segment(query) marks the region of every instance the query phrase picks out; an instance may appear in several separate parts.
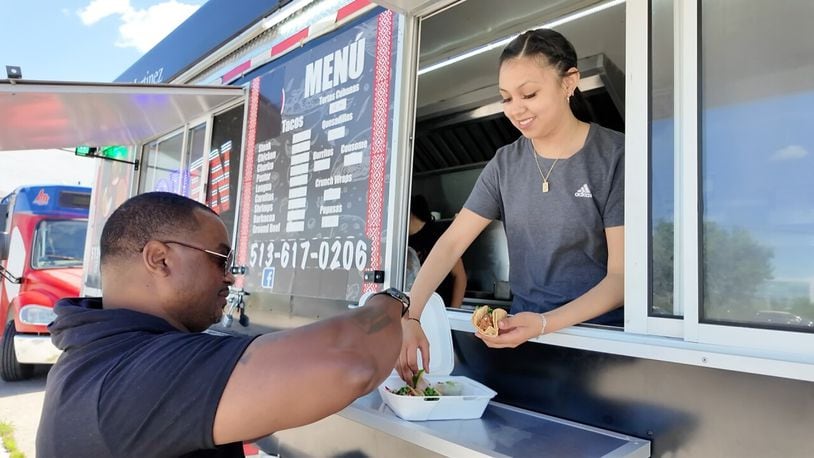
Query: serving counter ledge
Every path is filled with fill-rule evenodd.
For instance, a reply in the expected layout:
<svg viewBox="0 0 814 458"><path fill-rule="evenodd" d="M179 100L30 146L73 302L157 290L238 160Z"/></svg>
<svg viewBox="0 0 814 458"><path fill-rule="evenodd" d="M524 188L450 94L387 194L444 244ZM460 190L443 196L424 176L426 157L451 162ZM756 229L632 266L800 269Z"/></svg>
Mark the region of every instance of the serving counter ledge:
<svg viewBox="0 0 814 458"><path fill-rule="evenodd" d="M399 419L383 401L377 391L355 400L356 401L339 413L314 424L277 433L257 443L267 452L282 457L314 456L457 457L561 457L565 456L598 457L629 457L644 458L650 456L650 441L595 428L490 401L482 418L467 420L442 420L415 422Z"/></svg>
<svg viewBox="0 0 814 458"><path fill-rule="evenodd" d="M361 397L339 413L313 424L277 433L257 442L265 452L286 458L304 456L343 456L408 457L415 458L446 456L453 457L631 457L649 457L651 448L649 441L491 401L480 419L452 420L410 421L399 418L383 400L378 391L374 391ZM448 318L452 329L472 332L470 323L471 312L441 309L434 320L447 322L439 318ZM433 358L442 358L438 353Z"/></svg>
<svg viewBox="0 0 814 458"><path fill-rule="evenodd" d="M418 422L405 421L397 417L383 401L376 391L360 398L338 414L343 417L445 456L458 457L488 456L493 457L524 456L549 457L577 456L614 457L650 457L650 442L645 440L579 424L491 401L481 419L467 420L442 420Z"/></svg>

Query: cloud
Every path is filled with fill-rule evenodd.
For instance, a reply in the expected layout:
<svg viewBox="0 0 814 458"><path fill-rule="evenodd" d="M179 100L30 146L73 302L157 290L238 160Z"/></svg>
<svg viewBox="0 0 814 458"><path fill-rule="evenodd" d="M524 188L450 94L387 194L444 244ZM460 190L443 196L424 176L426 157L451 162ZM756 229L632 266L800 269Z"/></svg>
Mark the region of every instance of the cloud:
<svg viewBox="0 0 814 458"><path fill-rule="evenodd" d="M134 48L142 53L148 51L158 43L198 9L201 5L171 0L156 4L145 9L136 9L130 4L130 0L94 0L77 13L84 24L90 26L101 20L111 16L117 16L121 23L118 29L119 34L115 42L116 47L127 48Z"/></svg>
<svg viewBox="0 0 814 458"><path fill-rule="evenodd" d="M799 145L790 145L776 151L771 155L770 160L773 161L777 161L792 160L801 159L809 155L809 153L806 149Z"/></svg>
<svg viewBox="0 0 814 458"><path fill-rule="evenodd" d="M129 0L94 0L79 12L78 14L84 25L92 25L103 19L116 14L121 15L125 15L133 11Z"/></svg>
<svg viewBox="0 0 814 458"><path fill-rule="evenodd" d="M146 52L158 43L198 9L199 5L181 3L173 0L149 7L145 10L136 10L123 16L123 23L119 28L120 37L115 44L120 47L132 47L141 52Z"/></svg>

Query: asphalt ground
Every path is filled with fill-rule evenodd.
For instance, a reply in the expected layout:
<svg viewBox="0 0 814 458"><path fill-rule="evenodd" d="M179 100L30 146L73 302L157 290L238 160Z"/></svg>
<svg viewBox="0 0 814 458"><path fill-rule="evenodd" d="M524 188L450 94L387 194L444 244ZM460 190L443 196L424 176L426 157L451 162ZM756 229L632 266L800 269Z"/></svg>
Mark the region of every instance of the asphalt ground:
<svg viewBox="0 0 814 458"><path fill-rule="evenodd" d="M6 382L0 379L0 421L4 421L13 425L15 439L19 450L28 458L36 458L35 449L36 433L42 408L47 372L51 365L44 365L35 367L34 376L29 380L14 382ZM5 456L5 451L0 443L0 458Z"/></svg>

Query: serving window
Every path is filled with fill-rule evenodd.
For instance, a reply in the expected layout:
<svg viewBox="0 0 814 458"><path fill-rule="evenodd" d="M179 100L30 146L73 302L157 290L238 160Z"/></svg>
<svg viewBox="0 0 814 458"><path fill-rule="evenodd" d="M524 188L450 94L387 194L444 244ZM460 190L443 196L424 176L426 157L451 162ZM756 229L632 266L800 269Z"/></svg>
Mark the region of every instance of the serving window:
<svg viewBox="0 0 814 458"><path fill-rule="evenodd" d="M499 49L516 33L548 23L572 40L580 57L601 53L623 73L622 121L626 137L626 317L624 334L578 327L539 340L543 342L653 358L652 345L664 345L678 352L655 357L693 364L717 363L718 367L797 378L812 378L813 356L806 348L814 348L814 257L811 252L812 210L805 183L814 168L810 135L805 133L813 113L811 69L814 47L803 35L814 16L814 6L791 4L777 9L759 2L679 2L668 0L560 4L561 9L544 11L537 7L510 26L491 25L530 6L521 1L488 19L477 16L478 1L470 0L423 19L419 61L412 193L425 195L443 220L450 220L459 211L480 168L492 157L486 154L519 135L502 118L496 88ZM470 254L473 288L466 293L475 303L491 296L491 285L507 272L507 260L495 241L487 253ZM603 4L607 8L561 25L558 19ZM466 25L450 18L465 14L471 19ZM613 103L613 77L606 97ZM765 351L782 364L767 363ZM648 84L625 85L646 80Z"/></svg>
<svg viewBox="0 0 814 458"><path fill-rule="evenodd" d="M495 10L489 0L469 0L421 20L418 63L416 122L413 153L411 194L424 196L439 226L448 226L462 208L482 170L498 149L515 141L521 134L504 115L498 86L498 60L503 47L520 32L540 27L551 27L563 34L575 46L581 77L580 88L594 122L611 129L625 132L624 74L626 58L624 22L626 8L624 2L592 2L574 1L545 5L532 1L514 1L509 8ZM501 221L495 220L479 235L462 257L467 283L463 304L466 309L482 304L508 308L512 302L508 287L510 270L506 235Z"/></svg>

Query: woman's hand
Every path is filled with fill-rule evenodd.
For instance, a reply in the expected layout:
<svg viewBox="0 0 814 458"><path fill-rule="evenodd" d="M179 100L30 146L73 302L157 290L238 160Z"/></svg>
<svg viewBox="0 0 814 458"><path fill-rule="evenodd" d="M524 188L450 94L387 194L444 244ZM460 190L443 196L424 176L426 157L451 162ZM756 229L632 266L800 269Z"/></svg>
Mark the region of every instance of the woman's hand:
<svg viewBox="0 0 814 458"><path fill-rule="evenodd" d="M402 347L396 365L396 369L402 379L406 382L411 382L414 375L418 373L419 368L417 362L417 349L420 350L422 359L422 366L428 374L429 362L429 342L419 322L411 319L402 319L402 330L403 336Z"/></svg>
<svg viewBox="0 0 814 458"><path fill-rule="evenodd" d="M499 335L493 337L484 335L478 332L474 334L483 341L486 345L492 348L513 348L527 341L540 335L543 328L543 320L540 314L531 312L522 312L515 315L508 316L499 322Z"/></svg>

